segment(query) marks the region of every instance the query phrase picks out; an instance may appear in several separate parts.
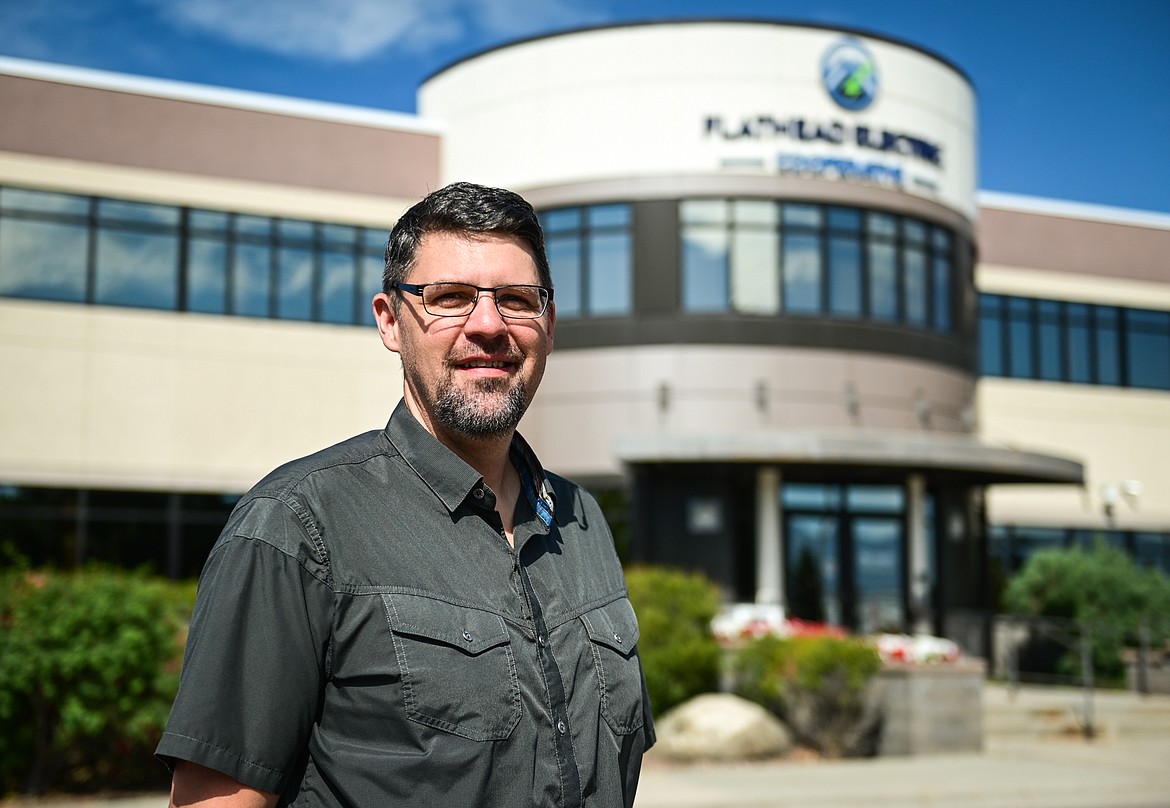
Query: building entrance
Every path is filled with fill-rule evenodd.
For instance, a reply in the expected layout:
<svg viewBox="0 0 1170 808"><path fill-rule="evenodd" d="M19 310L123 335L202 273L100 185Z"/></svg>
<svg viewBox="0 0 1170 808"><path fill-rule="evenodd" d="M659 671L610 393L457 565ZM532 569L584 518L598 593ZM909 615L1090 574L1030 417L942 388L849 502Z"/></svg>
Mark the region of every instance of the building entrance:
<svg viewBox="0 0 1170 808"><path fill-rule="evenodd" d="M782 486L781 495L784 522L786 611L791 617L835 624L863 633L902 627L906 619L904 604L906 552L906 495L902 485L847 485L790 483Z"/></svg>

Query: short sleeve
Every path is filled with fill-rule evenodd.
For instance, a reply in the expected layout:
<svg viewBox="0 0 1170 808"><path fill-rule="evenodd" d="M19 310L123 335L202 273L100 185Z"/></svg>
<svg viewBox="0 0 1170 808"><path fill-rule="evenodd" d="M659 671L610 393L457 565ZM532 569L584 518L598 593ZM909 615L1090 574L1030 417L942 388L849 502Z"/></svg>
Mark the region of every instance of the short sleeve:
<svg viewBox="0 0 1170 808"><path fill-rule="evenodd" d="M331 589L311 562L312 548L296 515L284 504L269 500L257 503L243 516L236 514L210 556L202 574L187 642L179 692L156 754L170 764L180 758L221 772L248 786L270 792L283 792L304 750L321 702L325 680L333 604Z"/></svg>

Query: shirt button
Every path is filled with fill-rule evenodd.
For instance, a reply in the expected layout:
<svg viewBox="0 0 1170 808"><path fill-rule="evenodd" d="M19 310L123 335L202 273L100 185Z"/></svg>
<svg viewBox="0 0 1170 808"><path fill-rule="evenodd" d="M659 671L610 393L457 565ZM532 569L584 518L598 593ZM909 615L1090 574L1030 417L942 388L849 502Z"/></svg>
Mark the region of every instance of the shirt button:
<svg viewBox="0 0 1170 808"><path fill-rule="evenodd" d="M620 634L614 633L613 638L618 644L622 644L623 640Z"/></svg>
<svg viewBox="0 0 1170 808"><path fill-rule="evenodd" d="M469 631L463 629L462 635L463 639L467 642L472 642L472 636Z"/></svg>
<svg viewBox="0 0 1170 808"><path fill-rule="evenodd" d="M546 638L542 635L538 635L537 640L538 644L543 647L546 643Z"/></svg>
<svg viewBox="0 0 1170 808"><path fill-rule="evenodd" d="M557 729L560 734L565 734L567 728L563 720L557 722Z"/></svg>
<svg viewBox="0 0 1170 808"><path fill-rule="evenodd" d="M482 500L485 496L484 492L482 488L476 487L472 493L474 498L478 500Z"/></svg>

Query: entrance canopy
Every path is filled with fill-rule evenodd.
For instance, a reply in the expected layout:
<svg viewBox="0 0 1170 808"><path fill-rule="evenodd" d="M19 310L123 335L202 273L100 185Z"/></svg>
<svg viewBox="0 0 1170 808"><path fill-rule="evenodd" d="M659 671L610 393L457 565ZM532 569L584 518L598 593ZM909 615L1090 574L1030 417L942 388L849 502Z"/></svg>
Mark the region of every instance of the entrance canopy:
<svg viewBox="0 0 1170 808"><path fill-rule="evenodd" d="M737 432L675 433L648 433L619 437L614 450L624 463L740 463L790 465L861 466L875 468L901 468L911 471L951 473L966 480L986 484L1009 483L1059 483L1084 484L1084 465L1071 459L995 445L970 435L883 430L879 431L758 430Z"/></svg>

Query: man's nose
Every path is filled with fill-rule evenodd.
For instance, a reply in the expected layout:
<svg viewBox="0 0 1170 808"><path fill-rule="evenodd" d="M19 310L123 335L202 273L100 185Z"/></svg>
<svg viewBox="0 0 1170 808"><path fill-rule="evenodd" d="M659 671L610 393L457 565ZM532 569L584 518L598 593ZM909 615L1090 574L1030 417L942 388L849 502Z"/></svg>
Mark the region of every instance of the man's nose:
<svg viewBox="0 0 1170 808"><path fill-rule="evenodd" d="M491 336L497 336L506 331L507 323L500 314L493 295L480 292L465 325L464 330L471 333L476 333Z"/></svg>

